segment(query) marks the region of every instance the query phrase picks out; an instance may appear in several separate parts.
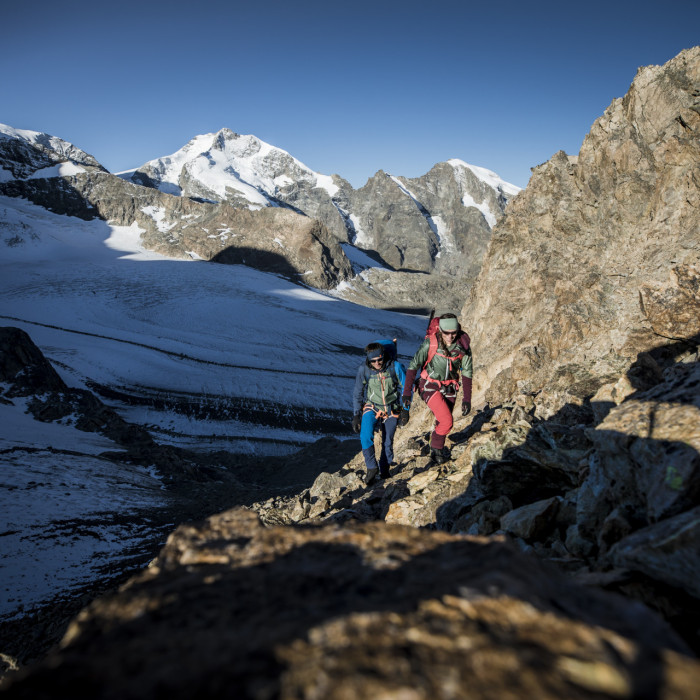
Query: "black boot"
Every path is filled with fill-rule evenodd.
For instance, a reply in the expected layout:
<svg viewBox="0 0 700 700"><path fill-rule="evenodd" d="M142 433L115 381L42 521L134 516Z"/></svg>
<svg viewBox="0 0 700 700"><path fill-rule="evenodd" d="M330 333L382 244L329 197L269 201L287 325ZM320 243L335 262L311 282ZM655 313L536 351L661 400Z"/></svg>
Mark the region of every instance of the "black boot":
<svg viewBox="0 0 700 700"><path fill-rule="evenodd" d="M371 484L376 478L379 470L376 459L375 454L374 446L372 446L362 450L367 471L364 480L367 485Z"/></svg>
<svg viewBox="0 0 700 700"><path fill-rule="evenodd" d="M431 460L436 464L440 465L447 461L444 454L442 448L436 448L432 447L430 453Z"/></svg>

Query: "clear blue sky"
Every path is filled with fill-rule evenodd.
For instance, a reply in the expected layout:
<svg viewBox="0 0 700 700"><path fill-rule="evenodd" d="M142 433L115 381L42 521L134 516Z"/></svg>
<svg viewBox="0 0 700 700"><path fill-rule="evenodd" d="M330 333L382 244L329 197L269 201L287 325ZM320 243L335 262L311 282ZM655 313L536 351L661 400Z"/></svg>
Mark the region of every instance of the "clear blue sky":
<svg viewBox="0 0 700 700"><path fill-rule="evenodd" d="M553 2L380 0L253 2L206 0L184 2L41 0L7 5L0 12L1 122L17 128L46 132L61 137L92 154L113 173L176 151L196 135L227 127L241 134L252 134L285 150L319 173L339 173L358 188L379 169L413 178L427 172L435 163L454 157L490 169L515 185L526 186L532 167L549 159L559 148L575 155L593 122L616 97L624 96L639 66L664 63L685 48L700 44L700 3L695 0Z"/></svg>

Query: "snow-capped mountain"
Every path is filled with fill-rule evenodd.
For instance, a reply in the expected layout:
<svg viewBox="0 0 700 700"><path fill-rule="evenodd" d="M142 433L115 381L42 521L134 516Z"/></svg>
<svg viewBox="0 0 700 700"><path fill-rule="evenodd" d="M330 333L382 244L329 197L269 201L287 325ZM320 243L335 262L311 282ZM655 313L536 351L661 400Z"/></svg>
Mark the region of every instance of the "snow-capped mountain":
<svg viewBox="0 0 700 700"><path fill-rule="evenodd" d="M297 183L303 183L304 187L311 189L321 188L332 198L339 190L332 177L316 173L285 151L270 145L251 135L239 135L226 128L218 132L197 136L174 154L153 160L136 170L119 173L121 177L127 178L138 184L155 187L168 194L228 202L252 209L279 205L278 198L284 190Z"/></svg>
<svg viewBox="0 0 700 700"><path fill-rule="evenodd" d="M0 133L0 194L25 198L52 211L86 219L99 218L121 226L137 226L144 247L171 257L243 264L273 272L318 288L335 289L338 296L364 304L386 308L460 306L477 274L493 227L518 189L492 172L455 159L439 164L419 178L405 178L380 171L357 191L339 176L318 174L288 153L253 136L241 136L227 129L194 138L178 152L117 176L106 172L95 159L63 140L44 134L3 127ZM402 270L425 273L408 276L391 274Z"/></svg>
<svg viewBox="0 0 700 700"><path fill-rule="evenodd" d="M410 179L379 172L357 191L338 175L329 176L315 172L285 151L264 142L252 135L239 135L227 128L215 133L197 136L176 153L149 162L137 169L119 174L126 179L171 194L215 201L255 210L265 207L285 206L322 221L341 241L378 254L389 268L453 274L464 273L461 264L449 259L452 253L469 250L471 258L479 259L491 229L503 214L507 202L519 191L518 187L504 181L491 171L455 159L437 165L427 174L419 178Z"/></svg>
<svg viewBox="0 0 700 700"><path fill-rule="evenodd" d="M3 165L0 194L25 198L58 214L66 214L88 220L98 218L122 226L136 226L147 249L172 257L208 260L224 263L243 263L255 268L282 274L313 287L328 289L349 277L352 272L351 264L336 238L318 221L287 208L269 207L256 211L231 206L228 202L219 203L169 195L155 189L133 184L106 171L89 156L78 149L71 150L66 143L43 134L19 131L7 127L0 142L0 161ZM56 141L59 151L50 151L48 146Z"/></svg>

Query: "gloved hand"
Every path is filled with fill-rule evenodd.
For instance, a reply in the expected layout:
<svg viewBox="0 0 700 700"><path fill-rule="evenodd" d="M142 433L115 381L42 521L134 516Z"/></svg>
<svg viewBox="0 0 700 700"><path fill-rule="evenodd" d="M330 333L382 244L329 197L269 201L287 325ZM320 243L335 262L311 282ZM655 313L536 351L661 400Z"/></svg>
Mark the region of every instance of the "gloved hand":
<svg viewBox="0 0 700 700"><path fill-rule="evenodd" d="M405 408L401 410L398 420L398 426L403 427L409 422L410 414L408 409Z"/></svg>
<svg viewBox="0 0 700 700"><path fill-rule="evenodd" d="M404 396L403 395L401 404L403 410L407 411L410 409L411 401L411 397L409 396Z"/></svg>
<svg viewBox="0 0 700 700"><path fill-rule="evenodd" d="M465 416L469 414L471 410L471 403L467 401L463 401L462 404L462 416Z"/></svg>
<svg viewBox="0 0 700 700"><path fill-rule="evenodd" d="M355 433L359 433L361 429L361 415L356 413L353 417L352 422L352 428L354 432Z"/></svg>

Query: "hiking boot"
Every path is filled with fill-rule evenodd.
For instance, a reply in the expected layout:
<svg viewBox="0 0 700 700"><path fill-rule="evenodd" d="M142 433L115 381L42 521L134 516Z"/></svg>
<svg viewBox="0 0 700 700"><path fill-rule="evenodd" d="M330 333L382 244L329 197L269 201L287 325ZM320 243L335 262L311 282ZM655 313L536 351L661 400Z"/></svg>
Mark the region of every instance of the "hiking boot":
<svg viewBox="0 0 700 700"><path fill-rule="evenodd" d="M430 453L431 460L436 464L440 465L444 463L449 460L449 453L446 454L446 448L431 448Z"/></svg>
<svg viewBox="0 0 700 700"><path fill-rule="evenodd" d="M385 479L390 477L391 475L390 471L389 466L381 466L380 464L380 468L379 475L381 479Z"/></svg>
<svg viewBox="0 0 700 700"><path fill-rule="evenodd" d="M445 461L440 448L430 448L430 457L432 462L439 465Z"/></svg>
<svg viewBox="0 0 700 700"><path fill-rule="evenodd" d="M377 476L378 470L376 467L367 470L364 481L367 486L373 483Z"/></svg>

